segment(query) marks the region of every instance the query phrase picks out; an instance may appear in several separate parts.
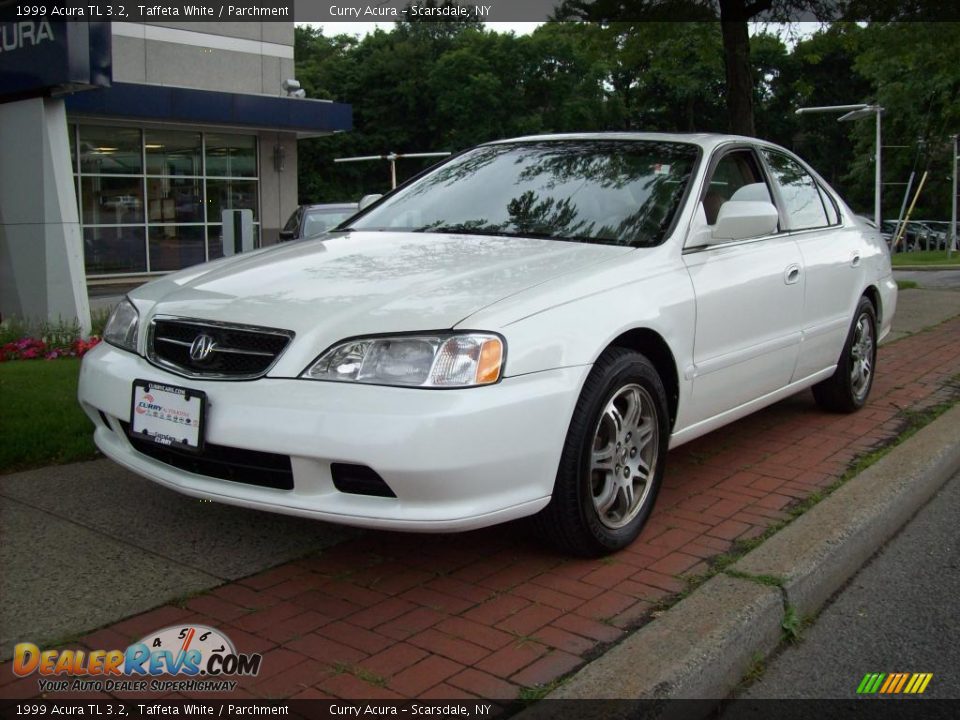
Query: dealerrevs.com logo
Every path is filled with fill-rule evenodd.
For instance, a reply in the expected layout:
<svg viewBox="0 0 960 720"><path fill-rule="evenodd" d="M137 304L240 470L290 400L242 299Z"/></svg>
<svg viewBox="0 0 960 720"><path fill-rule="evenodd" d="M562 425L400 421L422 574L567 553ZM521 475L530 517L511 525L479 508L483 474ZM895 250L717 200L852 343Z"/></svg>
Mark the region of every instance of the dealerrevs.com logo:
<svg viewBox="0 0 960 720"><path fill-rule="evenodd" d="M15 646L12 668L16 676L25 677L37 673L40 692L75 691L105 692L124 691L174 692L181 691L205 692L228 691L235 689L237 681L228 678L239 676L257 676L263 655L238 653L230 639L222 632L204 625L169 626L147 636L123 650L42 650L34 643L20 643Z"/></svg>

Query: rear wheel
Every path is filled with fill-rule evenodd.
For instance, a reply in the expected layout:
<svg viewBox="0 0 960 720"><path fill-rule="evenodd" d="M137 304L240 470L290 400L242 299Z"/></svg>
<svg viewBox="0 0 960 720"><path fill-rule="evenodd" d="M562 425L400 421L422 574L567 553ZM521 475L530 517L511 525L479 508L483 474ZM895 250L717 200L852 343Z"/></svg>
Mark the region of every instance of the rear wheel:
<svg viewBox="0 0 960 720"><path fill-rule="evenodd" d="M877 341L876 313L872 303L868 298L862 297L859 304L834 375L813 387L813 393L817 402L822 408L834 412L851 413L861 408L866 402L872 387L876 362Z"/></svg>
<svg viewBox="0 0 960 720"><path fill-rule="evenodd" d="M596 556L623 548L637 537L650 514L661 482L669 434L666 394L656 370L644 355L621 348L611 348L597 361L584 386L568 431L551 502L536 518L540 531L563 550L577 555Z"/></svg>

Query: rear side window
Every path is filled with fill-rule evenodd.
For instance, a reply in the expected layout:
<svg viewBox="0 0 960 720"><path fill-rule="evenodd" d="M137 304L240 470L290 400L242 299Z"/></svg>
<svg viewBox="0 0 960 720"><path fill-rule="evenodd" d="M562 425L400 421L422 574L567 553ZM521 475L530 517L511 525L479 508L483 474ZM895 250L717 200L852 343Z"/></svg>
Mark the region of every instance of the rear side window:
<svg viewBox="0 0 960 720"><path fill-rule="evenodd" d="M764 149L763 154L780 189L780 193L784 203L789 229L798 230L828 226L830 224L819 188L812 176L797 163L787 156L780 153Z"/></svg>
<svg viewBox="0 0 960 720"><path fill-rule="evenodd" d="M818 186L820 191L822 200L828 216L829 224L834 225L839 224L840 220L838 210L834 200L826 191L822 186Z"/></svg>

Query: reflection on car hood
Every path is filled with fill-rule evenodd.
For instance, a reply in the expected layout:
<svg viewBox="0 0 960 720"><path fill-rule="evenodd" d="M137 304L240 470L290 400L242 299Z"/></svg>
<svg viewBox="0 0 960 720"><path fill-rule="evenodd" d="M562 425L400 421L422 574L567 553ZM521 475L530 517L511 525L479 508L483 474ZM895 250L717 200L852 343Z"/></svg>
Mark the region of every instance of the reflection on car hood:
<svg viewBox="0 0 960 720"><path fill-rule="evenodd" d="M272 374L283 374L296 364L308 362L320 351L343 338L367 334L451 328L481 308L556 277L630 252L632 248L538 239L390 232L354 232L322 239L286 244L242 256L191 268L141 287L130 295L147 319L156 314L179 316L294 330L298 338Z"/></svg>

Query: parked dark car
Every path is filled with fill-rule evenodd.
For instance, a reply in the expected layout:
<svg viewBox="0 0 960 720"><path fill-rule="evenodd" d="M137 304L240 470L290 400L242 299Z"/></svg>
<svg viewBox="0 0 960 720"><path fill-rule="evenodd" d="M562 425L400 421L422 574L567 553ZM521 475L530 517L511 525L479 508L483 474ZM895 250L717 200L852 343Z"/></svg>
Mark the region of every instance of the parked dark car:
<svg viewBox="0 0 960 720"><path fill-rule="evenodd" d="M334 203L325 204L301 205L296 209L280 232L279 237L281 241L307 239L321 235L335 227L358 211L358 203Z"/></svg>

